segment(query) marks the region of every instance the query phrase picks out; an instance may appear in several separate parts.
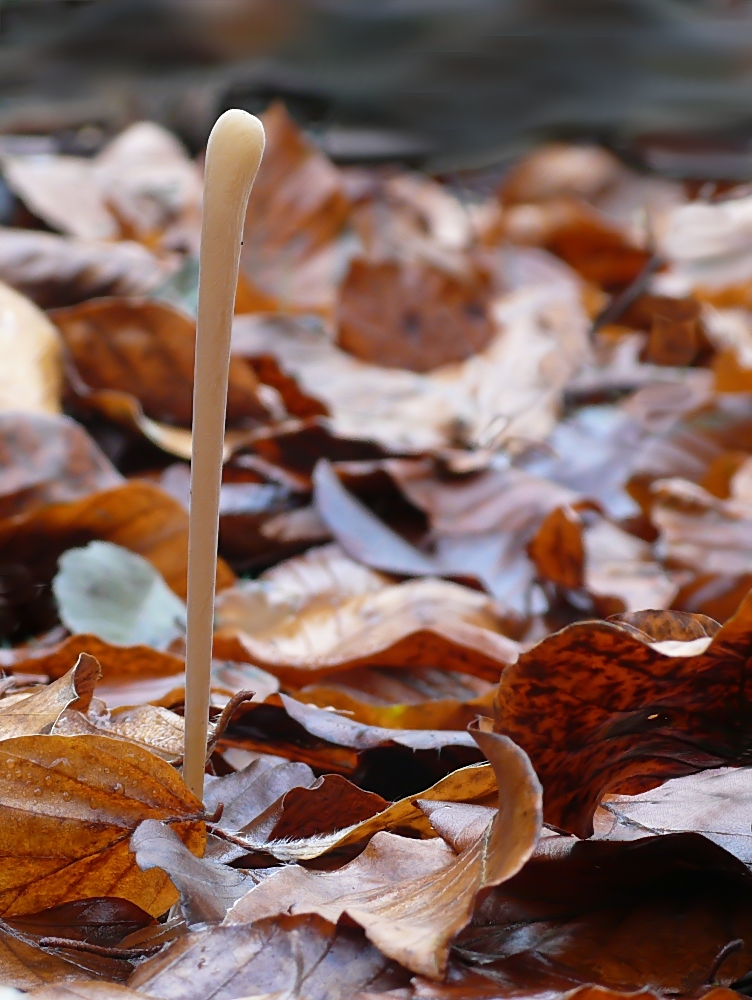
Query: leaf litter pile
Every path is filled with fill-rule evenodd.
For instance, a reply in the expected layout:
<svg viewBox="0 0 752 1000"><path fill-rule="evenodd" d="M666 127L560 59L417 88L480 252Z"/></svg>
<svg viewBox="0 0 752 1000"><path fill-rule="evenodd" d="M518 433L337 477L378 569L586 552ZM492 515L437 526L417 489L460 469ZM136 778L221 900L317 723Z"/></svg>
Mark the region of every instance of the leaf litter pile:
<svg viewBox="0 0 752 1000"><path fill-rule="evenodd" d="M149 122L130 127L94 158L4 155L0 167L15 201L15 226L0 230L0 981L39 998L366 1000L491 1000L510 997L731 996L752 992L752 712L747 664L752 656L752 197L746 186L683 184L636 173L599 148L542 146L491 186L469 176L438 180L400 169L338 168L313 147L278 104L266 112L267 150L249 207L236 303L225 450L205 802L182 783L187 535L201 173L172 136Z"/></svg>

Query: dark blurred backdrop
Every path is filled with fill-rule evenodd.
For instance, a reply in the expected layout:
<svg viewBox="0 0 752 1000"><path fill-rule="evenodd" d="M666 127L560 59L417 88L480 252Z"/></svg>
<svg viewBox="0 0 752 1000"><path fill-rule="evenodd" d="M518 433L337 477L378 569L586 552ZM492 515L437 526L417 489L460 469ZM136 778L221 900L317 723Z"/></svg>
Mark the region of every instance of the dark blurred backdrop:
<svg viewBox="0 0 752 1000"><path fill-rule="evenodd" d="M133 119L152 118L177 131L194 151L203 144L216 114L230 105L260 111L272 97L283 96L292 114L310 128L327 151L340 161L404 160L439 169L478 167L507 160L529 144L550 137L596 138L669 172L750 176L752 149L752 4L730 0L0 0L0 134L53 135L61 149L86 153ZM693 157L711 162L695 169Z"/></svg>

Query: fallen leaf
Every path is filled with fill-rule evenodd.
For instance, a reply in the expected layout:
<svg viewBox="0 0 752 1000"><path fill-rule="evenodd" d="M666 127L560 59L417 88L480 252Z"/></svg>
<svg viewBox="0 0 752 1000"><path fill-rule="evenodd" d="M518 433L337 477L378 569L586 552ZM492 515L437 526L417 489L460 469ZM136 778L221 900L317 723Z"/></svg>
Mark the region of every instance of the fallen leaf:
<svg viewBox="0 0 752 1000"><path fill-rule="evenodd" d="M84 956L69 955L63 956L57 950L39 948L33 938L13 928L4 922L0 922L0 975L4 988L16 987L25 991L51 984L73 983L77 980L90 981L96 971ZM117 974L113 968L100 960L106 974ZM17 994L10 993L9 1000ZM98 980L97 985L102 986L102 982ZM26 995L18 993L19 997Z"/></svg>
<svg viewBox="0 0 752 1000"><path fill-rule="evenodd" d="M325 997L329 1000L350 1000L361 988L384 993L408 983L408 974L367 942L360 931L352 928L337 928L313 915L297 917L284 916L260 922L253 926L217 927L188 934L157 956L144 962L129 981L138 993L166 1000L233 1000L240 995L281 995L296 1000L311 997Z"/></svg>
<svg viewBox="0 0 752 1000"><path fill-rule="evenodd" d="M660 545L664 557L703 573L715 573L730 576L740 576L752 572L752 504L735 499L721 500L695 484L677 479L655 481L652 490L654 498L650 516L661 534Z"/></svg>
<svg viewBox="0 0 752 1000"><path fill-rule="evenodd" d="M541 821L541 789L526 757L512 742L478 730L475 737L491 759L499 789L499 809L484 836L458 857L443 842L402 840L384 832L376 835L362 856L332 873L311 873L300 867L287 867L269 877L234 904L224 923L246 923L282 912L315 912L334 923L345 913L364 928L367 935L384 953L415 972L440 979L446 967L451 938L468 923L478 891L510 879L527 862L538 840Z"/></svg>
<svg viewBox="0 0 752 1000"><path fill-rule="evenodd" d="M749 642L752 601L747 597L735 616L715 633L706 631L704 618L678 612L648 612L629 616L623 625L619 620L574 624L540 642L503 673L497 695L495 728L516 741L529 755L545 791L545 820L551 825L583 837L591 836L593 812L605 792L635 794L669 779L724 764L743 763L749 739L745 721L744 670Z"/></svg>
<svg viewBox="0 0 752 1000"><path fill-rule="evenodd" d="M155 924L154 918L129 901L116 897L103 897L83 900L48 909L37 913L11 918L7 923L24 934L36 937L61 937L101 945L116 945L129 934Z"/></svg>
<svg viewBox="0 0 752 1000"><path fill-rule="evenodd" d="M195 331L195 322L186 314L165 303L143 299L125 299L109 298L52 311L50 315L62 335L77 373L84 385L84 398L96 407L99 392L125 394L138 400L148 418L165 424L189 427L191 422ZM231 362L228 396L228 424L232 426L244 422L257 420L266 414L258 399L256 377L238 358Z"/></svg>
<svg viewBox="0 0 752 1000"><path fill-rule="evenodd" d="M72 736L99 735L125 740L138 745L171 764L181 763L184 755L184 741L185 735L184 718L160 706L140 705L102 713L90 711L86 714L70 709L64 712L56 723L52 731L58 735Z"/></svg>
<svg viewBox="0 0 752 1000"><path fill-rule="evenodd" d="M136 745L98 736L69 737L46 735L5 739L0 746L0 759L3 769L0 815L6 813L0 847L0 905L3 915L16 916L82 899L110 894L132 901L152 915L161 915L176 898L168 879L159 873L140 873L127 847L127 838L140 821L151 818L168 821L195 852L203 850L204 832L201 807L171 766Z"/></svg>
<svg viewBox="0 0 752 1000"><path fill-rule="evenodd" d="M84 548L68 549L60 558L52 586L62 623L73 633L93 634L113 644L130 645L142 644L165 651L175 639L185 635L186 606L167 585L161 575L142 557L110 542L93 541Z"/></svg>
<svg viewBox="0 0 752 1000"><path fill-rule="evenodd" d="M79 653L89 651L97 658L102 669L102 679L97 686L97 695L111 710L141 705L149 702L166 707L179 706L184 702L185 664L182 657L157 651L147 646L119 646L111 645L94 636L84 634L70 637L51 647L23 647L10 651L0 651L0 665L15 672L46 675L53 679L60 677L74 664ZM279 682L269 674L246 663L214 661L212 667L212 704L223 707L232 695L251 689L256 692L254 696L259 702L279 690Z"/></svg>
<svg viewBox="0 0 752 1000"><path fill-rule="evenodd" d="M752 785L748 768L714 770L671 780L655 789L632 796L605 796L596 814L597 838L612 840L633 840L656 835L683 832L698 832L749 865L752 858L752 841L748 816Z"/></svg>
<svg viewBox="0 0 752 1000"><path fill-rule="evenodd" d="M204 923L219 922L236 900L242 897L257 880L250 874L209 860L196 857L169 826L155 820L143 820L130 837L130 848L140 869L144 872L156 869L166 872L180 893L183 914L189 927Z"/></svg>
<svg viewBox="0 0 752 1000"><path fill-rule="evenodd" d="M60 400L62 388L62 344L56 329L44 314L29 300L7 285L0 283L0 410L7 411L17 410L32 413L56 414L60 412Z"/></svg>
<svg viewBox="0 0 752 1000"><path fill-rule="evenodd" d="M492 715L495 684L467 674L425 668L366 668L345 670L296 691L296 699L324 708L331 707L366 725L412 729L463 729L479 715Z"/></svg>
<svg viewBox="0 0 752 1000"><path fill-rule="evenodd" d="M200 214L201 182L197 171L174 136L153 122L137 122L119 135L93 159L49 154L32 157L4 155L2 165L6 181L32 212L57 230L84 239L115 240L126 230L144 239L161 237L169 246L170 238L192 236L195 245Z"/></svg>
<svg viewBox="0 0 752 1000"><path fill-rule="evenodd" d="M619 159L601 147L560 143L549 143L538 147L524 156L505 175L498 195L504 204L539 202L572 194L594 202L618 183L625 171Z"/></svg>
<svg viewBox="0 0 752 1000"><path fill-rule="evenodd" d="M430 554L422 552L385 525L342 485L330 463L323 459L317 463L313 474L314 500L317 512L342 547L350 557L375 569L396 575L415 576L442 576L442 562Z"/></svg>
<svg viewBox="0 0 752 1000"><path fill-rule="evenodd" d="M237 587L220 593L217 599L217 642L234 637L245 658L297 686L346 668L434 666L495 680L507 664L515 660L517 644L502 635L492 602L485 595L449 582L429 578L392 586L378 591L341 599L326 595L295 606L284 593L260 593L257 587ZM260 614L260 606L274 610L263 619Z"/></svg>
<svg viewBox="0 0 752 1000"><path fill-rule="evenodd" d="M93 441L76 422L67 417L40 413L0 412L0 512L5 518L43 504L75 500L94 492L115 486L122 482L122 478Z"/></svg>
<svg viewBox="0 0 752 1000"><path fill-rule="evenodd" d="M101 673L99 665L93 656L82 653L75 665L66 675L8 706L0 699L0 740L51 732L62 713L74 702L84 713L89 705L95 685Z"/></svg>
<svg viewBox="0 0 752 1000"><path fill-rule="evenodd" d="M541 578L566 591L580 591L586 607L587 597L591 597L593 610L604 616L621 612L668 607L678 592L678 584L657 561L649 544L621 529L603 517L570 507L562 507L555 510L545 519L530 545L529 553Z"/></svg>
<svg viewBox="0 0 752 1000"><path fill-rule="evenodd" d="M358 258L353 260L340 292L337 315L339 346L352 355L371 364L425 373L444 365L462 361L487 347L495 333L490 312L491 285L489 275L477 267L461 277L419 260L408 263L389 261L372 261Z"/></svg>
<svg viewBox="0 0 752 1000"><path fill-rule="evenodd" d="M70 548L84 545L93 540L109 541L140 554L157 569L177 595L184 598L186 591L188 514L183 506L158 488L145 482L132 481L115 488L90 494L81 499L65 503L55 503L0 521L0 547L7 562L19 561L29 566L39 581L51 581L59 556ZM221 559L217 571L218 587L228 586L235 577Z"/></svg>
<svg viewBox="0 0 752 1000"><path fill-rule="evenodd" d="M579 843L570 838L545 839L539 850L517 876L490 893L476 911L475 925L462 933L455 950L457 957L480 968L495 982L502 997L519 988L566 995L579 984L626 991L649 989L660 995L702 995L712 983L730 984L750 966L749 947L746 943L724 955L724 949L735 939L748 939L750 879L743 865L720 848L695 834L682 834L627 843Z"/></svg>
<svg viewBox="0 0 752 1000"><path fill-rule="evenodd" d="M109 242L90 240L71 239L38 230L0 228L0 279L44 309L69 306L93 297L110 296L140 296L148 293L165 280L171 269L170 263L154 256L145 246L131 241Z"/></svg>
<svg viewBox="0 0 752 1000"><path fill-rule="evenodd" d="M395 799L426 787L451 770L477 761L479 756L476 745L467 732L391 729L362 725L334 712L301 703L285 694L273 695L262 704L244 704L220 739L220 747L227 746L266 753L270 752L306 762L319 769L349 775L358 774L359 785L388 799Z"/></svg>
<svg viewBox="0 0 752 1000"><path fill-rule="evenodd" d="M339 267L338 255L330 252L333 243L342 231L349 211L343 180L335 167L295 126L281 103L276 102L262 116L266 137L264 157L249 200L240 265L250 284L279 304L281 308L331 311Z"/></svg>
<svg viewBox="0 0 752 1000"><path fill-rule="evenodd" d="M269 839L269 834L276 828L270 825L266 828L260 823L244 834L236 851L228 852L228 856L240 856L241 851L264 851L282 861L302 861L314 859L332 851L363 844L380 831L409 832L412 836L433 837L436 833L428 818L424 807L426 802L486 802L495 797L497 792L496 780L490 764L484 763L459 768L449 773L419 795L411 794L395 802L368 818L331 832L301 837L287 837L275 840ZM284 808L278 821L276 807L281 804L278 799L272 805L274 823L284 822Z"/></svg>
<svg viewBox="0 0 752 1000"><path fill-rule="evenodd" d="M246 357L273 356L283 371L294 377L305 393L322 401L330 412L333 431L343 438L373 440L394 452L421 452L448 445L488 447L519 438L543 439L557 422L565 383L587 362L590 352L587 339L588 320L582 306L579 286L572 279L543 284L532 284L513 291L494 303L494 319L498 332L484 350L461 362L453 363L423 375L396 369L386 369L359 361L333 345L322 330L313 330L301 321L246 316L235 318L233 351Z"/></svg>

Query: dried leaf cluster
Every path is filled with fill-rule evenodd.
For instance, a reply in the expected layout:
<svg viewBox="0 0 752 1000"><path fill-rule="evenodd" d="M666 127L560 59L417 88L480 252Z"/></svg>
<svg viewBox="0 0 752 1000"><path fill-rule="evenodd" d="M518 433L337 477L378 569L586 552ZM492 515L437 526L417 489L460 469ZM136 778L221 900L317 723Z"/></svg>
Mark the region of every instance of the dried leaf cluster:
<svg viewBox="0 0 752 1000"><path fill-rule="evenodd" d="M202 173L171 136L148 122L130 127L94 158L5 156L0 167L17 201L18 226L0 231L0 875L0 983L46 1000L78 998L496 1000L509 998L734 997L752 988L752 701L752 227L752 197L745 188L706 188L637 175L602 149L558 145L539 148L491 186L484 174L438 179L395 168L339 168L326 159L277 105L266 112L267 152L248 210L230 375L205 802L196 801L182 781L189 434Z"/></svg>

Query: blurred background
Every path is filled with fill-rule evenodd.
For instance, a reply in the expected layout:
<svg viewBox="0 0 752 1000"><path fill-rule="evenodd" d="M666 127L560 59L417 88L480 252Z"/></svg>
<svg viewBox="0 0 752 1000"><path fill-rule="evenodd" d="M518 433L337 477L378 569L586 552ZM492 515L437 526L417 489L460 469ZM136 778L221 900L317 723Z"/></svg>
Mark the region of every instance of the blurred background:
<svg viewBox="0 0 752 1000"><path fill-rule="evenodd" d="M130 122L152 118L176 132L193 152L200 149L217 114L231 105L258 112L277 96L337 162L397 161L438 171L481 170L504 163L545 138L594 139L657 171L678 176L745 178L752 175L752 4L730 0L0 0L0 134L4 145L54 144L59 152L91 154Z"/></svg>

